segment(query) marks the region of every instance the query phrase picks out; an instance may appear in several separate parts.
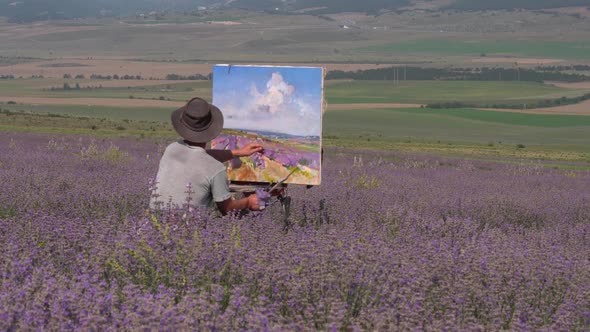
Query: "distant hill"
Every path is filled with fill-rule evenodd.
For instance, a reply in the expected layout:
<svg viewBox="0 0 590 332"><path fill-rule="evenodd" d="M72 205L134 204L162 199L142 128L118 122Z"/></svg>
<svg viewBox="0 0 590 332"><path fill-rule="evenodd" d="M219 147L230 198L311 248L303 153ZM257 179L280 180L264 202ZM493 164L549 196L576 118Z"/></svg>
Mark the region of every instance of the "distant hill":
<svg viewBox="0 0 590 332"><path fill-rule="evenodd" d="M456 0L455 3L447 7L447 9L466 10L492 10L509 9L507 10L516 9L540 9L553 8L577 6L590 6L590 0Z"/></svg>
<svg viewBox="0 0 590 332"><path fill-rule="evenodd" d="M305 10L306 13L320 14L346 12L364 12L374 14L382 10L392 10L413 4L411 0L319 0L237 0L230 3L232 7L247 9L274 11L278 10L285 12L300 11Z"/></svg>
<svg viewBox="0 0 590 332"><path fill-rule="evenodd" d="M410 7L419 0L124 0L0 0L0 16L6 17L13 22L29 22L43 20L111 16L127 16L154 11L182 12L195 10L200 6L220 8L225 7L285 13L331 14L342 12L364 12L370 14L376 14L382 11L395 10L406 7ZM483 10L512 9L522 8L527 9L538 9L573 6L590 6L590 0L456 0L453 4L440 9L467 10Z"/></svg>
<svg viewBox="0 0 590 332"><path fill-rule="evenodd" d="M0 0L0 16L6 17L13 22L29 22L42 20L61 19L69 19L90 17L113 16L121 16L134 15L140 13L152 11L175 11L196 10L198 6L211 4L220 1L204 0L127 0L123 1L119 0Z"/></svg>

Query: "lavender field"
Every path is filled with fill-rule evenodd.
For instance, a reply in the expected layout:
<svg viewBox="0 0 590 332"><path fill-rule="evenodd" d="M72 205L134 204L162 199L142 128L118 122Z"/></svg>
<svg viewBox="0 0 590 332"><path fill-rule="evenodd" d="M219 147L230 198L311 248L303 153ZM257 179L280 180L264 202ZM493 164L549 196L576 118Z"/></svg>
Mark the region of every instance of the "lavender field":
<svg viewBox="0 0 590 332"><path fill-rule="evenodd" d="M149 181L156 173L159 156L166 144L131 140L0 132L0 330L90 330L341 331L450 330L537 330L588 331L590 325L590 172L559 170L532 165L448 159L442 157L326 148L321 186L310 189L290 186L293 203L290 223L283 222L277 206L258 216L218 217L201 210L182 214L148 213Z"/></svg>

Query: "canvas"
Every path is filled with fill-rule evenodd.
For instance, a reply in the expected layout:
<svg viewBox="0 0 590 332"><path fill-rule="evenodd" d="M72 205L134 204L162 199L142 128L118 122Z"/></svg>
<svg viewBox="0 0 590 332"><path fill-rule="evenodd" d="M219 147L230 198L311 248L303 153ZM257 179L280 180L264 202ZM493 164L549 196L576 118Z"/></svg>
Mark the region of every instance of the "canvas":
<svg viewBox="0 0 590 332"><path fill-rule="evenodd" d="M267 183L277 183L284 180L289 184L317 185L321 183L321 147L324 80L324 68L309 67L258 66L215 65L213 69L213 104L220 108L224 116L224 132L212 142L212 149L236 149L251 143L263 144L264 152L233 160L228 167L228 176L231 181Z"/></svg>

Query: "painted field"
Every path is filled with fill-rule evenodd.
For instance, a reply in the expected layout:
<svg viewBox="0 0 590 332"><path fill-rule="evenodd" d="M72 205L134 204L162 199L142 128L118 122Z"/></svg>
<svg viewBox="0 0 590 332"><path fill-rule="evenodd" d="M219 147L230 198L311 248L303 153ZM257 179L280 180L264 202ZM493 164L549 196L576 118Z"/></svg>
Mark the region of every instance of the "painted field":
<svg viewBox="0 0 590 332"><path fill-rule="evenodd" d="M472 37L467 40L429 39L405 41L397 43L378 45L365 48L364 50L369 52L403 54L424 54L448 56L457 55L471 56L476 55L496 56L505 55L551 59L563 59L590 60L590 41L567 42L528 40L517 41L511 40L504 40L492 41L476 39Z"/></svg>

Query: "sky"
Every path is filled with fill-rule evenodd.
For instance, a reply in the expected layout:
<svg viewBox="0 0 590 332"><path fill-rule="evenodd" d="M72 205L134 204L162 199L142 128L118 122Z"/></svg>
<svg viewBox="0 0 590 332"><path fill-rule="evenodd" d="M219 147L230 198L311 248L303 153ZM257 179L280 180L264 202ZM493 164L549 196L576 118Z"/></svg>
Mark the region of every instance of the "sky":
<svg viewBox="0 0 590 332"><path fill-rule="evenodd" d="M242 66L215 65L213 69L213 104L220 108L224 116L224 128L229 129L241 129L273 132L299 136L321 136L321 124L323 84L323 68L305 67Z"/></svg>

